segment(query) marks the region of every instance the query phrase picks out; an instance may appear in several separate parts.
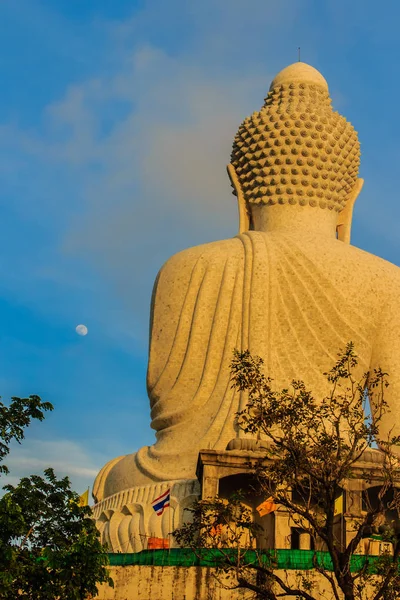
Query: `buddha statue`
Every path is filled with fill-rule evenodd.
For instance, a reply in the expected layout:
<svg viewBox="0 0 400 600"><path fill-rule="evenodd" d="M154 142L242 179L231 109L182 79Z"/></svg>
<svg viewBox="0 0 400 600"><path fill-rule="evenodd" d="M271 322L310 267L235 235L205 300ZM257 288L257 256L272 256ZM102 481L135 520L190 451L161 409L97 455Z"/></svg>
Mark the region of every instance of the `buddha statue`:
<svg viewBox="0 0 400 600"><path fill-rule="evenodd" d="M155 283L151 309L150 342L147 382L153 428L156 432L156 442L129 455L114 459L100 471L93 489L95 500L104 508L110 498L124 498L114 502L114 511L129 498L130 506L148 502L154 490L176 483L193 485L189 494L195 495L196 466L199 449L246 449L252 444L237 427L234 416L247 400L230 386L230 365L235 347L265 358L265 370L279 388L286 387L292 379L302 379L317 397L329 392L323 373L334 364L339 350L352 340L359 357L359 374L379 366L389 373L390 383L386 397L392 411L382 423L382 435L394 427L397 433L400 404L400 268L350 245L352 211L363 182L359 177L360 149L357 134L352 125L332 109L327 82L317 70L301 62L288 66L274 78L262 109L244 120L234 140L228 172L239 207L239 234L234 238L190 248L171 257L161 269Z"/></svg>

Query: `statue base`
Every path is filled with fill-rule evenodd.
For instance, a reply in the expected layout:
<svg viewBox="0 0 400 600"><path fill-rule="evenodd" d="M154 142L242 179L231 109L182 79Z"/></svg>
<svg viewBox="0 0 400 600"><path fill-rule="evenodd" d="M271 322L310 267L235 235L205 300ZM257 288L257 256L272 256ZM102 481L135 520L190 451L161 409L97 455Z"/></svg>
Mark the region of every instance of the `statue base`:
<svg viewBox="0 0 400 600"><path fill-rule="evenodd" d="M259 549L312 549L312 543L309 535L300 529L283 506L260 518L256 508L267 499L263 493L258 491L255 471L257 464L270 461L264 449L257 447L252 451L247 449L213 450L200 450L196 474L198 479L167 481L127 489L105 499L93 507L93 514L101 534L101 540L113 553L132 553L150 548L155 541L162 542L164 547L177 547L171 532L182 525L191 516L185 509L190 507L196 499L228 498L239 489L243 491L245 504L251 509L254 519L261 527L256 544ZM382 472L383 452L369 448L353 468L353 477L345 482L343 488L343 510L335 516L335 535L339 543L347 545L354 535L354 525L363 515L363 496L367 491L372 502L382 483ZM362 540L358 550L360 554L380 553L380 542L372 538ZM170 503L160 516L153 510L153 501L170 489ZM325 550L321 542L317 549Z"/></svg>
<svg viewBox="0 0 400 600"><path fill-rule="evenodd" d="M298 521L294 521L286 509L281 506L269 514L260 517L256 508L267 499L265 493L257 491L259 487L255 478L256 465L265 464L273 460L266 455L265 449L253 439L233 440L226 451L200 450L196 473L200 483L202 500L216 497L229 499L234 492L242 491L244 496L244 504L252 510L254 521L262 527L256 543L258 549L290 549L309 550L314 548L309 534L299 528ZM348 544L355 535L355 524L359 522L363 515L363 495L368 494L370 501L374 502L383 483L382 475L383 453L377 449L369 448L353 466L353 476L344 482L342 494L342 510L337 512L334 518L334 530L337 541L344 546ZM381 554L389 551L387 543L381 542L374 537L362 539L357 550L357 554ZM316 550L326 550L323 543L316 541ZM246 446L255 450L244 449Z"/></svg>
<svg viewBox="0 0 400 600"><path fill-rule="evenodd" d="M139 552L149 547L149 540L163 540L166 547L175 547L172 531L181 525L187 518L187 513L184 509L191 505L200 496L200 487L197 480L175 480L155 483L151 485L134 487L110 496L97 504L93 508L93 515L101 535L101 541L108 546L110 552L117 553L124 553ZM151 503L169 489L170 491L170 502L161 515L156 514Z"/></svg>

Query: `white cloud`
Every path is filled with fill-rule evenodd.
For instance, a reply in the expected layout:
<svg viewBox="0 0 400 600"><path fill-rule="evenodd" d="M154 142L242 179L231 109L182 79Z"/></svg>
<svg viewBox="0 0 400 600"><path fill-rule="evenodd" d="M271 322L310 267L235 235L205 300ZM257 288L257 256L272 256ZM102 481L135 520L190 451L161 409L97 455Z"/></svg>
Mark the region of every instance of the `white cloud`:
<svg viewBox="0 0 400 600"><path fill-rule="evenodd" d="M65 260L83 264L100 276L105 288L117 292L119 305L103 319L102 327L110 332L124 331L142 342L146 339L151 286L159 267L173 253L188 246L235 235L237 228L237 210L226 173L233 137L242 119L260 106L273 74L288 62L287 40L304 38L308 30L297 22L301 7L293 0L249 0L245 8L241 0L231 0L228 11L224 0L206 0L202 3L189 4L183 0L176 0L168 5L162 2L145 3L142 9L123 22L102 23L103 45L98 67L91 76L69 85L61 99L50 103L44 108L42 125L34 130L21 129L9 124L0 129L4 150L0 168L11 188L19 190L13 208L34 223L38 218L50 227L59 222L58 247L54 249L54 267L49 260L29 265L28 273L20 271L22 281L43 280L43 271L55 273L55 279L84 288L87 280L64 265ZM313 40L307 42L307 60L313 62ZM358 210L371 221L361 197ZM333 89L334 97L343 104L342 91ZM297 40L289 54L296 59Z"/></svg>
<svg viewBox="0 0 400 600"><path fill-rule="evenodd" d="M227 11L225 1L206 0L198 5L176 0L167 6L162 2L149 3L124 22L103 24L104 38L100 64L90 77L70 85L61 99L45 106L41 126L27 131L9 124L0 131L5 157L13 151L15 170L8 175L10 188L19 190L14 207L34 223L40 210L41 221L53 228L56 220L60 220L59 247L54 251L63 253L68 260L83 262L95 269L119 296L134 319L135 334L143 340L147 336L148 308L152 283L159 267L173 253L187 246L234 235L237 230L237 211L225 168L229 161L232 141L238 126L245 116L260 107L270 80L280 64L276 58L276 42L283 43L283 36L289 35L298 11L296 0L249 0L245 8L240 0L232 0ZM70 281L71 275L65 267L53 269L47 260L47 272L57 272ZM36 263L26 276L37 279L44 268ZM105 320L103 326L113 331L124 328Z"/></svg>
<svg viewBox="0 0 400 600"><path fill-rule="evenodd" d="M88 486L92 486L94 478L107 458L103 456L92 456L82 444L68 440L51 440L25 439L21 445L17 444L12 445L10 453L4 461L10 471L10 476L1 476L0 487L6 484L16 485L21 477L28 476L32 474L42 474L46 468L52 467L59 478L66 476L70 477L72 489L82 493Z"/></svg>
<svg viewBox="0 0 400 600"><path fill-rule="evenodd" d="M299 33L296 20L301 9L294 0L249 0L245 8L241 0L232 0L227 11L225 1L206 0L202 3L189 4L181 0L175 0L172 5L161 2L148 3L131 18L119 23L103 24L104 40L102 56L107 55L92 76L69 86L61 100L49 103L44 111L42 126L32 132L8 126L0 130L8 155L11 146L14 158L5 160L1 167L9 173L16 167L11 183L20 187L21 214L37 219L37 209L52 222L61 217L58 252L95 270L110 289L117 291L126 311L113 311L120 324L104 319L103 327L112 331L125 329L129 311L129 326L142 341L146 337L151 286L158 269L171 254L187 246L234 235L237 230L237 210L225 170L234 134L243 118L261 105L272 77L287 61L287 39L305 35L304 26ZM46 267L69 282L73 279L67 269ZM307 60L312 61L312 42L308 43ZM32 201L31 194L40 196L39 208ZM334 90L335 98L341 100L341 91ZM291 54L295 60L297 41ZM31 164L33 177L26 170Z"/></svg>

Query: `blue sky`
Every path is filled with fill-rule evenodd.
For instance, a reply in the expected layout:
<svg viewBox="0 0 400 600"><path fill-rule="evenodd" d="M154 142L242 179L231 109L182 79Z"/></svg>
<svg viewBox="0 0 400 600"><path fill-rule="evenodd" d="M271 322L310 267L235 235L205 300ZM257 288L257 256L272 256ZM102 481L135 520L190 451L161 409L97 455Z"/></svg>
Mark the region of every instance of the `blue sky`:
<svg viewBox="0 0 400 600"><path fill-rule="evenodd" d="M79 492L90 485L97 470L110 458L153 442L145 384L150 293L158 269L170 255L188 246L236 235L236 207L225 172L233 137L242 119L260 107L274 74L297 59L297 46L301 46L301 59L317 67L328 80L335 108L344 114L358 129L362 146L361 175L367 180L355 210L352 242L399 265L400 205L398 195L400 66L398 40L399 4L393 0L378 4L370 0L203 0L114 1L110 0L0 0L0 229L0 388L3 398L34 393L54 403L55 410L44 423L32 425L23 446L14 450L8 462L15 478L52 465L62 474L68 473ZM87 325L90 334L80 338L74 331L79 322Z"/></svg>

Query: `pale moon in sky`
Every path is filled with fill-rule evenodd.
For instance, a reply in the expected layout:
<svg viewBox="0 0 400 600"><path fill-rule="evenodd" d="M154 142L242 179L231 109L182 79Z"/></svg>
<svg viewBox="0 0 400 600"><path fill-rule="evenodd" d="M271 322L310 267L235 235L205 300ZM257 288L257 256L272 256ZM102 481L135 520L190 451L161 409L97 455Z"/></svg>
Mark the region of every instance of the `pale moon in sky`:
<svg viewBox="0 0 400 600"><path fill-rule="evenodd" d="M76 332L81 336L86 336L88 332L88 328L84 325L83 324L79 324L76 328Z"/></svg>

